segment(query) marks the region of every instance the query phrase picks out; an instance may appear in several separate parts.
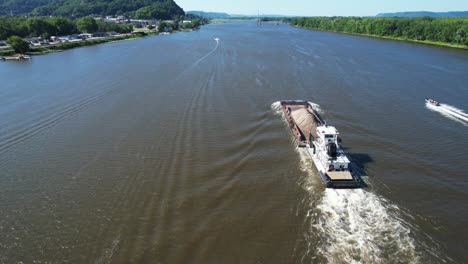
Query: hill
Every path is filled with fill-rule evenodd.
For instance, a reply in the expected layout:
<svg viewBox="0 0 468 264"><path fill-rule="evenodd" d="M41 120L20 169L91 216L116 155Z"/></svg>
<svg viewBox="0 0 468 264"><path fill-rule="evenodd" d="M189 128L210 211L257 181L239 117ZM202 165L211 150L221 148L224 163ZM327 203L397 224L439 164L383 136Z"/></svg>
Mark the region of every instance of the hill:
<svg viewBox="0 0 468 264"><path fill-rule="evenodd" d="M53 0L0 0L0 16L13 15L21 15L30 13L36 7L48 5Z"/></svg>
<svg viewBox="0 0 468 264"><path fill-rule="evenodd" d="M171 19L176 16L184 15L184 11L172 0L0 0L0 15L22 15L29 14L35 16L51 16L80 17L90 15L112 16L121 15L137 16L141 18Z"/></svg>
<svg viewBox="0 0 468 264"><path fill-rule="evenodd" d="M468 11L461 11L443 12L439 12L419 11L413 11L409 12L405 12L387 13L381 13L376 15L376 17L421 17L425 16L436 17L464 17L468 16Z"/></svg>
<svg viewBox="0 0 468 264"><path fill-rule="evenodd" d="M246 19L265 18L285 18L289 16L271 14L266 14L254 15L256 14L249 15L235 14L231 14L219 12L214 12L194 11L187 11L187 14L190 14L209 19Z"/></svg>
<svg viewBox="0 0 468 264"><path fill-rule="evenodd" d="M187 11L187 14L190 14L206 18L211 19L226 19L231 18L231 15L226 13L217 12L213 12L195 11Z"/></svg>

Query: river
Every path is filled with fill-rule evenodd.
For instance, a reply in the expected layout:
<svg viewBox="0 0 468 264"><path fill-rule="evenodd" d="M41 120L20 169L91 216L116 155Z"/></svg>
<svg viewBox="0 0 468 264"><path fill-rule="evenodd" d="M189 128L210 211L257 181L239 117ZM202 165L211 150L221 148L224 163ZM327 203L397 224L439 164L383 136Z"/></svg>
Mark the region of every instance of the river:
<svg viewBox="0 0 468 264"><path fill-rule="evenodd" d="M29 62L0 62L0 263L351 263L468 263L468 194L467 175L468 123L447 113L441 114L424 103L424 97L435 98L450 107L468 110L468 51L294 28L287 25L262 24L249 21L207 25L197 31L104 44L35 57ZM318 104L327 122L337 127L352 161L367 175L364 179L370 187L360 190L341 190L325 189L312 163L294 143L290 132L279 111L277 102L284 99L304 99Z"/></svg>

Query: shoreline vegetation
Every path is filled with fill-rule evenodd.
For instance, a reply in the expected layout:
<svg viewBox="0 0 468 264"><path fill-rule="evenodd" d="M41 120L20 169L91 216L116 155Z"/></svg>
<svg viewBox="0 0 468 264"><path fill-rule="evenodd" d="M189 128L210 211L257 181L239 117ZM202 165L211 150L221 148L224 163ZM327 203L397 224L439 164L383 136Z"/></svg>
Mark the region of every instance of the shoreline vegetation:
<svg viewBox="0 0 468 264"><path fill-rule="evenodd" d="M291 25L302 28L316 30L370 37L383 39L400 41L463 49L468 50L468 17L445 18L425 17L406 18L400 17L375 17L371 18L351 17L301 17L301 18L291 18Z"/></svg>
<svg viewBox="0 0 468 264"><path fill-rule="evenodd" d="M106 43L137 39L149 36L155 36L161 34L153 31L149 32L137 31L131 33L118 36L111 37L99 39L88 40L84 40L77 42L69 42L46 46L40 47L32 47L28 52L22 53L17 53L11 49L0 49L0 60L20 60L20 57L24 55L43 55L51 53L58 52L81 47L92 46ZM190 30L178 30L177 31L173 31L170 33L185 32Z"/></svg>
<svg viewBox="0 0 468 264"><path fill-rule="evenodd" d="M50 18L38 18L0 17L0 37L7 41L0 41L0 60L21 60L26 55L40 55L74 48L94 45L111 42L141 38L149 35L168 34L183 31L190 31L198 28L209 21L190 16L172 20L161 21L153 20L138 20L132 23L121 23L111 22L95 19L91 17L86 17L75 20L60 17Z"/></svg>
<svg viewBox="0 0 468 264"><path fill-rule="evenodd" d="M54 52L58 52L66 50L80 47L91 46L110 42L114 42L118 41L135 39L147 36L147 34L143 35L144 34L126 34L124 35L107 38L91 40L85 40L77 42L70 42L62 43L57 45L40 47L33 47L25 54L30 55L41 55L50 53Z"/></svg>

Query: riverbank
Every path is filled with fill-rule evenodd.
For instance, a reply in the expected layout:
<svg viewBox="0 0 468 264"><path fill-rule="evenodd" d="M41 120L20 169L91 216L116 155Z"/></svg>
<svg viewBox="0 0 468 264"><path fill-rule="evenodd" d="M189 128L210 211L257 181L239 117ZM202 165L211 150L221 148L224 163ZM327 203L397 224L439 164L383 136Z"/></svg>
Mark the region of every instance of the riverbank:
<svg viewBox="0 0 468 264"><path fill-rule="evenodd" d="M89 40L85 40L77 42L70 42L62 43L57 45L40 47L34 47L28 52L25 54L32 55L41 55L75 48L96 45L111 42L126 40L137 39L148 35L149 34L140 33L136 34L128 34L123 36L119 36L107 38Z"/></svg>
<svg viewBox="0 0 468 264"><path fill-rule="evenodd" d="M77 41L73 41L52 45L48 45L37 47L31 47L29 51L23 54L30 55L42 55L55 52L58 52L70 49L101 44L112 42L127 40L137 39L148 36L153 36L158 35L164 33L159 33L155 31L147 30L137 30L131 33L116 36L99 38L95 39L89 39ZM0 58L3 58L3 60L20 60L19 57L23 55L16 53L11 49L3 49L0 53ZM171 31L171 34L179 32L185 32L197 29L199 28L189 29Z"/></svg>
<svg viewBox="0 0 468 264"><path fill-rule="evenodd" d="M29 51L23 54L30 55L41 55L70 49L75 48L96 45L111 42L126 40L135 39L150 35L156 35L140 32L135 33L122 35L103 38L82 40L78 41L73 41L52 45L45 45L38 47L31 47ZM5 49L1 52L0 57L2 57L6 60L17 60L22 54L15 53L12 49Z"/></svg>
<svg viewBox="0 0 468 264"><path fill-rule="evenodd" d="M294 27L303 29L320 31L325 32L330 32L342 34L353 35L358 36L375 38L389 40L393 40L397 41L415 43L436 46L454 48L468 50L468 46L461 45L457 44L441 42L422 40L417 40L404 38L385 36L366 34L355 33L340 31L326 30L313 28L303 27L292 25Z"/></svg>
<svg viewBox="0 0 468 264"><path fill-rule="evenodd" d="M468 17L416 17L412 18L398 17L332 17L297 17L291 19L291 25L302 28L340 33L392 40L410 42L437 46L461 49L468 49Z"/></svg>

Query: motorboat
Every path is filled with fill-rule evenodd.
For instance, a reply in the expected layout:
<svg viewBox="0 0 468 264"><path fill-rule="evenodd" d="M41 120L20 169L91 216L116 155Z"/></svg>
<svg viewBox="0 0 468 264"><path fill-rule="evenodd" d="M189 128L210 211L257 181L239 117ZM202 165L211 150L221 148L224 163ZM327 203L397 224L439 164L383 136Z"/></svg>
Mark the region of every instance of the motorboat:
<svg viewBox="0 0 468 264"><path fill-rule="evenodd" d="M431 99L427 98L425 99L426 103L428 103L435 106L440 106L440 103L438 101Z"/></svg>

